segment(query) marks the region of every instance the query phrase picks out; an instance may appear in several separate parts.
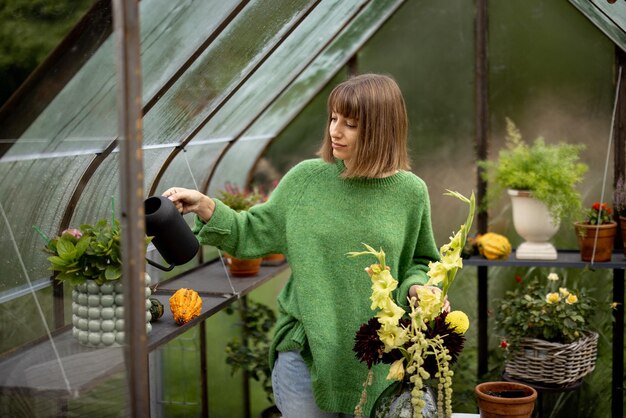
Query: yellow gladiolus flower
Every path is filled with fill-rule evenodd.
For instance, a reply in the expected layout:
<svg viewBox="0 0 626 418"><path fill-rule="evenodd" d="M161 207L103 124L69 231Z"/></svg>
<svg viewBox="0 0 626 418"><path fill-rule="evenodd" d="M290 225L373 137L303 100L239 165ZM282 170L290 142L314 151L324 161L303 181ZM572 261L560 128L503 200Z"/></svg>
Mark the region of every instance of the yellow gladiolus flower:
<svg viewBox="0 0 626 418"><path fill-rule="evenodd" d="M458 333L464 335L468 329L470 324L468 316L464 312L456 310L458 311L453 311L448 314L446 318L445 322Z"/></svg>
<svg viewBox="0 0 626 418"><path fill-rule="evenodd" d="M443 306L441 299L441 289L434 286L422 286L417 289L416 293L418 300L418 308L422 313L424 321L427 322L433 319L441 313Z"/></svg>
<svg viewBox="0 0 626 418"><path fill-rule="evenodd" d="M545 299L548 304L551 304L559 302L560 298L559 293L555 292L551 293L549 293L547 294Z"/></svg>
<svg viewBox="0 0 626 418"><path fill-rule="evenodd" d="M572 304L576 303L578 300L577 296L573 294L569 294L566 299L566 303L571 305Z"/></svg>
<svg viewBox="0 0 626 418"><path fill-rule="evenodd" d="M386 378L387 380L391 380L402 381L404 377L405 370L404 369L404 359L400 359L393 362L391 366L388 374Z"/></svg>
<svg viewBox="0 0 626 418"><path fill-rule="evenodd" d="M381 342L383 342L385 346L384 351L388 352L395 348L399 347L405 344L407 340L407 332L404 328L394 325L386 323L382 323L381 327L378 331L378 335Z"/></svg>
<svg viewBox="0 0 626 418"><path fill-rule="evenodd" d="M378 318L379 323L383 324L388 324L396 326L404 314L406 312L391 300L389 300L387 304L374 316Z"/></svg>
<svg viewBox="0 0 626 418"><path fill-rule="evenodd" d="M427 274L429 278L428 283L430 285L438 285L446 279L448 270L444 264L440 262L429 262L429 270Z"/></svg>

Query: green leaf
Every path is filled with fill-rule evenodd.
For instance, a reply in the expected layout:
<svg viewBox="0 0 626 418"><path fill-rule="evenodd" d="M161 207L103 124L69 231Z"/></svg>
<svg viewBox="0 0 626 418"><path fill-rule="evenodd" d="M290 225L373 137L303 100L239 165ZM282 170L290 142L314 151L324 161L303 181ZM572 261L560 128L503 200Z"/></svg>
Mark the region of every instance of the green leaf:
<svg viewBox="0 0 626 418"><path fill-rule="evenodd" d="M121 276L121 268L118 266L109 265L106 269L105 272L105 277L107 281L115 280L119 279Z"/></svg>
<svg viewBox="0 0 626 418"><path fill-rule="evenodd" d="M57 250L59 257L60 257L66 260L71 260L76 258L76 248L74 244L67 239L61 237L57 243Z"/></svg>
<svg viewBox="0 0 626 418"><path fill-rule="evenodd" d="M58 271L59 269L63 268L71 263L70 261L66 261L66 260L58 256L50 256L52 257L48 257L48 259L52 264L51 268Z"/></svg>

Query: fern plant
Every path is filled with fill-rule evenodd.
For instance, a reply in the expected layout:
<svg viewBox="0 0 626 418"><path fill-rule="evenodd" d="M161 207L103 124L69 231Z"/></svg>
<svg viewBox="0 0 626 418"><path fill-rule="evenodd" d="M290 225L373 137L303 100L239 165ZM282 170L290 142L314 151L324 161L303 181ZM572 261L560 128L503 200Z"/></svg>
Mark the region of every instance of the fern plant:
<svg viewBox="0 0 626 418"><path fill-rule="evenodd" d="M531 192L532 196L545 204L554 219L562 220L576 217L581 212L581 197L576 187L583 180L584 174L588 171L588 166L580 161L580 153L586 147L581 144L568 144L563 142L556 144L546 144L542 137L536 138L531 146L523 140L520 132L511 119L506 118L507 126L506 148L499 151L497 160L485 160L478 163L479 167L483 168L482 178L490 183L486 202L493 202L507 189L521 190Z"/></svg>

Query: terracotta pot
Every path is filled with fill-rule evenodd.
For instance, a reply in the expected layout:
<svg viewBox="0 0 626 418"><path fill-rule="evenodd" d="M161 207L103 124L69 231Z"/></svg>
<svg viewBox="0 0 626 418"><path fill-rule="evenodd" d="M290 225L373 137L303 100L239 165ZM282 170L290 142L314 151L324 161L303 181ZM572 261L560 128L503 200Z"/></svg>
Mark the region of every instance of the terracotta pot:
<svg viewBox="0 0 626 418"><path fill-rule="evenodd" d="M284 255L279 253L274 253L276 254L270 254L262 258L262 265L270 265L274 266L279 265L285 262L285 257Z"/></svg>
<svg viewBox="0 0 626 418"><path fill-rule="evenodd" d="M231 275L235 277L249 277L254 276L259 273L261 265L262 258L250 259L239 259L228 255L225 257L229 266L229 270Z"/></svg>
<svg viewBox="0 0 626 418"><path fill-rule="evenodd" d="M475 392L478 402L481 418L530 418L534 409L537 393L535 389L527 385L511 382L498 381L481 383L475 387Z"/></svg>
<svg viewBox="0 0 626 418"><path fill-rule="evenodd" d="M589 261L600 262L606 262L611 260L617 223L612 221L610 224L594 225L579 223L575 223L575 228L582 261ZM594 253L594 244L595 246L595 256Z"/></svg>

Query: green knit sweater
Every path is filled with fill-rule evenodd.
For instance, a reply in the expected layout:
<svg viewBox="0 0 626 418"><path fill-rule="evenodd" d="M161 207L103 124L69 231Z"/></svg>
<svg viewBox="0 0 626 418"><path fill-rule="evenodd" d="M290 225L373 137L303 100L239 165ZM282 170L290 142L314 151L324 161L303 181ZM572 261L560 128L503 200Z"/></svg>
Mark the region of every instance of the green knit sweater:
<svg viewBox="0 0 626 418"><path fill-rule="evenodd" d="M399 284L396 297L399 304L405 308L410 285L425 283L428 263L438 259L438 251L432 233L428 192L425 183L411 172L401 171L389 177L372 179L342 179L340 174L344 167L340 160L335 165L316 159L300 163L286 174L267 202L244 212L235 212L216 199L216 209L210 221L205 224L197 219L194 231L201 243L214 245L239 258L251 258L277 252L285 253L291 268L291 276L278 297L279 317L271 350L270 365L274 364L277 351L299 350L310 369L315 400L322 410L352 414L359 401L362 385L367 375L367 365L358 361L353 350L355 332L374 315L370 308L371 282L364 268L375 262L374 258L363 257L349 258L345 253L365 250L363 243L386 252L386 261ZM368 402L364 411L368 414L374 400L390 382L385 380L388 365L376 365L373 385L368 390Z"/></svg>

